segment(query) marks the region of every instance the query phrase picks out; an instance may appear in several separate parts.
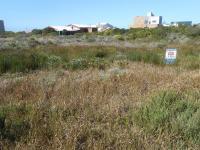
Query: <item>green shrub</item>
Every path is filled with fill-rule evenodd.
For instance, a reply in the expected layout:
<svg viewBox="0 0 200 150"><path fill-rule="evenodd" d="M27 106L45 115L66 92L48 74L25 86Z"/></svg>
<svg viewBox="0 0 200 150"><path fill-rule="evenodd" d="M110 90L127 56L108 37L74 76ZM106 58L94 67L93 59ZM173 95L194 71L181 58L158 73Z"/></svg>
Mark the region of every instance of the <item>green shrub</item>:
<svg viewBox="0 0 200 150"><path fill-rule="evenodd" d="M124 41L125 40L123 36L121 35L114 35L114 38L120 41Z"/></svg>
<svg viewBox="0 0 200 150"><path fill-rule="evenodd" d="M109 66L109 63L103 59L99 58L94 58L96 59L90 59L89 62L89 66L95 68L99 68L97 69L103 70L107 67L105 66Z"/></svg>
<svg viewBox="0 0 200 150"><path fill-rule="evenodd" d="M40 29L33 29L31 33L34 35L42 35L42 30Z"/></svg>
<svg viewBox="0 0 200 150"><path fill-rule="evenodd" d="M61 64L62 64L62 58L58 56L52 55L50 55L49 57L48 55L47 66L52 68L57 67Z"/></svg>
<svg viewBox="0 0 200 150"><path fill-rule="evenodd" d="M190 31L188 31L188 27L182 26L180 27L162 27L150 29L147 28L143 29L144 28L136 29L131 29L127 30L124 32L115 32L113 31L109 34L112 35L121 35L125 36L125 38L129 40L133 40L142 38L146 38L155 40L166 39L170 33L177 33L182 34L187 36L189 32L190 33L193 33ZM192 29L194 30L193 26ZM197 34L196 31L195 33Z"/></svg>
<svg viewBox="0 0 200 150"><path fill-rule="evenodd" d="M121 29L117 28L115 29L108 30L104 32L103 31L104 35L121 35L126 33L128 31L125 29Z"/></svg>
<svg viewBox="0 0 200 150"><path fill-rule="evenodd" d="M161 132L160 131L169 133L170 134L178 135L186 141L191 140L191 142L196 144L200 144L200 125L200 121L199 117L200 111L200 106L199 101L197 104L197 99L200 95L197 93L191 92L189 96L187 96L186 92L185 94L181 93L177 93L174 91L166 91L168 92L163 92L152 98L152 101L146 105L141 107L135 114L134 118L137 125L145 129L145 131L151 134L157 135ZM194 95L198 95L197 97Z"/></svg>
<svg viewBox="0 0 200 150"><path fill-rule="evenodd" d="M52 28L48 27L44 29L43 28L42 33L44 35L59 35L57 34L59 33Z"/></svg>
<svg viewBox="0 0 200 150"><path fill-rule="evenodd" d="M80 58L78 59L74 59L68 63L66 67L73 70L81 69L85 69L89 67L88 61L86 59Z"/></svg>
<svg viewBox="0 0 200 150"><path fill-rule="evenodd" d="M68 63L67 62L66 68L69 69L76 70L81 69L79 70L86 69L92 67L94 68L105 69L105 68L108 64L104 59L96 58L87 59L81 58L77 58L79 59L74 59Z"/></svg>

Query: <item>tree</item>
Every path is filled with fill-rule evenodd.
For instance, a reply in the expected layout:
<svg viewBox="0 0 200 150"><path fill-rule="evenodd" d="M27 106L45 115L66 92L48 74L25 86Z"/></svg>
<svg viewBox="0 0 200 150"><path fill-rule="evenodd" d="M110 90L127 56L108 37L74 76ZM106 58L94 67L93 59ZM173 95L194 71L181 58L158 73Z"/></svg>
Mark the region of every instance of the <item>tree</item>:
<svg viewBox="0 0 200 150"><path fill-rule="evenodd" d="M57 33L57 31L55 29L48 27L42 30L42 32L43 35L56 35Z"/></svg>
<svg viewBox="0 0 200 150"><path fill-rule="evenodd" d="M42 30L40 29L34 29L32 30L32 34L38 35L36 34L42 34Z"/></svg>

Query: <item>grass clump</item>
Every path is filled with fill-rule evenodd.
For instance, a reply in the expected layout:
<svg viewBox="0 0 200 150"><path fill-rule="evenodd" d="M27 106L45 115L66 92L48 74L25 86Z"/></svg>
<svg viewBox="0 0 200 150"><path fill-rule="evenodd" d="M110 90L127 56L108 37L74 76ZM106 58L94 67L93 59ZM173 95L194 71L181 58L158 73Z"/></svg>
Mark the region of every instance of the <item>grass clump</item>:
<svg viewBox="0 0 200 150"><path fill-rule="evenodd" d="M140 62L149 63L157 65L159 65L163 64L163 60L164 61L162 56L161 55L160 56L158 52L150 51L141 51L135 50L137 51L132 51L128 52L127 56L128 58L128 60L132 61L136 61Z"/></svg>

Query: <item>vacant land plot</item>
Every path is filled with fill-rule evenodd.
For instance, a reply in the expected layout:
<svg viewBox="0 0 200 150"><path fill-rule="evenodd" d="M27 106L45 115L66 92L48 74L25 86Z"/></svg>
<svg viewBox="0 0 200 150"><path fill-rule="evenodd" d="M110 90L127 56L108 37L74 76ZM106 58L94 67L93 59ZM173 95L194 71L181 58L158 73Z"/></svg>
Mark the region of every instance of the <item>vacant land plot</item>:
<svg viewBox="0 0 200 150"><path fill-rule="evenodd" d="M44 44L34 43L34 46L25 46L17 48L7 47L2 48L0 52L0 149L81 149L194 149L199 149L200 145L200 66L200 49L198 43L191 43L190 42L181 44L169 43L166 45L151 47L141 46L131 47L108 45L59 45L50 43ZM165 48L174 47L178 48L178 57L177 62L173 65L165 65L164 60Z"/></svg>

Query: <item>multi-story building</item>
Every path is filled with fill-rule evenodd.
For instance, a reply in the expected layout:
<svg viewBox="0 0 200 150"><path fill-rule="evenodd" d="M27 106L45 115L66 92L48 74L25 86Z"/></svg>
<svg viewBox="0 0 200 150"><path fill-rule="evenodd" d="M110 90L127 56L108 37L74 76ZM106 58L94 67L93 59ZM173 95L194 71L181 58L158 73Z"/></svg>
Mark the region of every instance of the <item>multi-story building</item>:
<svg viewBox="0 0 200 150"><path fill-rule="evenodd" d="M132 28L155 28L161 26L162 26L162 16L156 16L151 12L146 15L148 16L136 16L134 19L134 23L129 27Z"/></svg>
<svg viewBox="0 0 200 150"><path fill-rule="evenodd" d="M3 20L0 20L0 32L5 32L4 20L3 22Z"/></svg>

